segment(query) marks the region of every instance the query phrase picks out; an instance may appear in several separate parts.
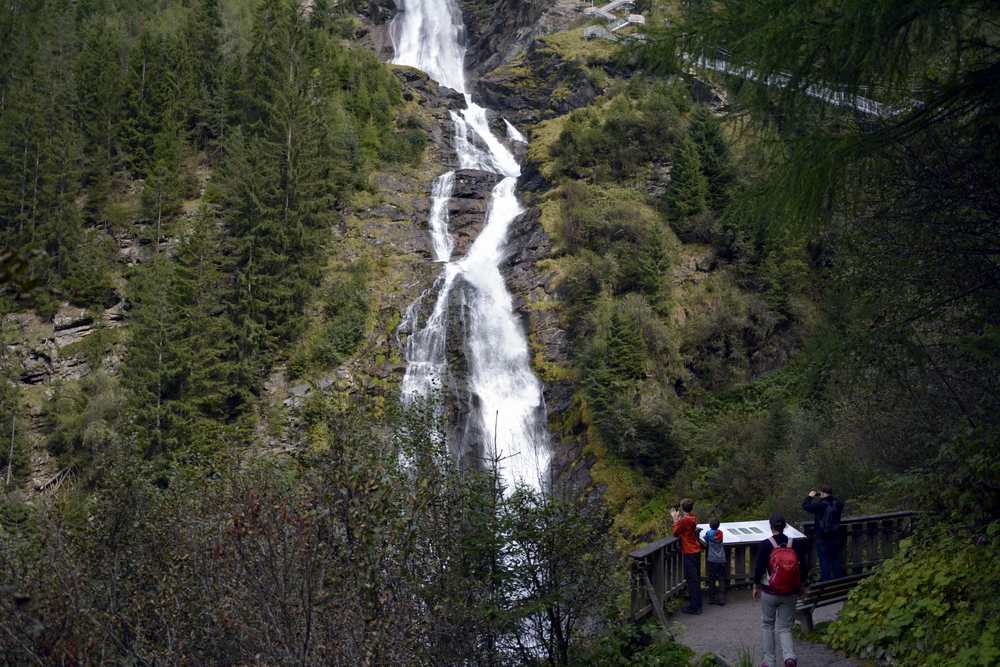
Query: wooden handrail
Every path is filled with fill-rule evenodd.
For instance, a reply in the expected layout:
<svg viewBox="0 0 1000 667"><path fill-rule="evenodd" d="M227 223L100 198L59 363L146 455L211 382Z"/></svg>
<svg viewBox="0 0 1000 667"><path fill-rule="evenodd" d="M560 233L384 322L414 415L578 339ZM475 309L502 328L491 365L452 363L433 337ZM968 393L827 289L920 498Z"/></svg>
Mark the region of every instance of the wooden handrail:
<svg viewBox="0 0 1000 667"><path fill-rule="evenodd" d="M872 521L878 521L897 518L915 517L920 513L913 511L896 511L882 514L846 517L842 517L840 521L841 525L857 523L864 523ZM815 521L806 521L799 524L804 528L811 528L815 526Z"/></svg>
<svg viewBox="0 0 1000 667"><path fill-rule="evenodd" d="M631 552L630 556L634 559L639 559L644 558L666 546L679 540L679 538L672 536L664 538Z"/></svg>
<svg viewBox="0 0 1000 667"><path fill-rule="evenodd" d="M631 551L632 615L636 621L654 612L662 622L662 606L665 601L681 593L686 583L682 575L680 539L671 535ZM855 577L859 580L894 552L898 542L913 526L905 520L917 517L919 513L911 511L898 511L882 514L841 518L841 529L845 549L844 560L848 575L845 580ZM730 585L748 585L752 578L754 556L758 547L757 543L725 544ZM806 540L812 541L815 530L815 521L800 524Z"/></svg>

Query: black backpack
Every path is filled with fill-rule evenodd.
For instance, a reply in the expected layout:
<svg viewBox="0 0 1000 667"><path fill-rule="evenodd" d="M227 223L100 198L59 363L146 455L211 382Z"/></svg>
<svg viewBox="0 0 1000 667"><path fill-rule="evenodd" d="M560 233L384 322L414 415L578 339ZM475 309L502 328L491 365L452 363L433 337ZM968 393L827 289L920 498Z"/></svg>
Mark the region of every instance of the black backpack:
<svg viewBox="0 0 1000 667"><path fill-rule="evenodd" d="M840 528L841 510L839 503L835 500L822 502L824 506L822 514L817 517L816 526L818 532L825 534L835 533Z"/></svg>

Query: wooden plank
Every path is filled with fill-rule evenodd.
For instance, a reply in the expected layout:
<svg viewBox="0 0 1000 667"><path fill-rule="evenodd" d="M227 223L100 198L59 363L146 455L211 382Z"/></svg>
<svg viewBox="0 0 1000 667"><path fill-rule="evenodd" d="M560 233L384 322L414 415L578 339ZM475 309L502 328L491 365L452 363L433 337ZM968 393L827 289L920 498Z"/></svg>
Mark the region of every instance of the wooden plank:
<svg viewBox="0 0 1000 667"><path fill-rule="evenodd" d="M644 616L639 610L641 604L638 567L634 562L629 574L630 586L630 608L634 619L638 619Z"/></svg>
<svg viewBox="0 0 1000 667"><path fill-rule="evenodd" d="M869 568L882 560L880 554L879 533L880 521L870 521L865 523L865 552L866 562L869 564Z"/></svg>
<svg viewBox="0 0 1000 667"><path fill-rule="evenodd" d="M868 521L875 520L903 518L910 518L915 517L918 513L911 511L898 511L881 514L843 517L841 518L841 525L847 525L859 522L863 523ZM815 521L807 521L800 524L800 530L804 533L808 534L805 529L814 530Z"/></svg>
<svg viewBox="0 0 1000 667"><path fill-rule="evenodd" d="M679 541L679 539L671 535L662 539L649 544L634 551L630 554L633 559L638 559L643 558L671 544Z"/></svg>
<svg viewBox="0 0 1000 667"><path fill-rule="evenodd" d="M863 571L862 547L863 538L864 524L860 522L850 523L850 550L851 558L850 563L845 564L845 570L851 569L855 573L859 573Z"/></svg>
<svg viewBox="0 0 1000 667"><path fill-rule="evenodd" d="M897 522L890 519L885 519L881 521L881 529L882 547L881 552L883 559L891 557L896 548L897 540L893 539L896 532L896 528Z"/></svg>
<svg viewBox="0 0 1000 667"><path fill-rule="evenodd" d="M735 547L735 567L736 581L738 584L745 583L747 575L745 557L746 559L747 546L742 544Z"/></svg>
<svg viewBox="0 0 1000 667"><path fill-rule="evenodd" d="M655 613L662 627L666 629L668 626L660 597L658 596L645 572L643 574L645 586Z"/></svg>

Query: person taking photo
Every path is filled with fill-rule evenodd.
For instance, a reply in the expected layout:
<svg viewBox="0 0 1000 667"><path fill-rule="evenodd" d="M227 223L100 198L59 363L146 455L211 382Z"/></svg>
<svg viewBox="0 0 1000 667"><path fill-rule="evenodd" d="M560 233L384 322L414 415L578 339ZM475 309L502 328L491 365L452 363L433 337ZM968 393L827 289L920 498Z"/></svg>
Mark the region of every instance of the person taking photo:
<svg viewBox="0 0 1000 667"><path fill-rule="evenodd" d="M846 574L843 562L843 542L840 529L844 503L832 494L832 488L827 485L821 485L819 491L811 490L802 505L803 510L814 515L815 537L816 551L820 567L820 581L844 577Z"/></svg>
<svg viewBox="0 0 1000 667"><path fill-rule="evenodd" d="M697 518L693 513L694 501L688 498L683 498L680 503L681 511L676 508L671 508L671 516L673 520L672 534L680 539L683 559L683 570L687 586L688 598L688 605L680 610L684 613L691 614L702 614L701 583L701 547L699 539L697 524Z"/></svg>

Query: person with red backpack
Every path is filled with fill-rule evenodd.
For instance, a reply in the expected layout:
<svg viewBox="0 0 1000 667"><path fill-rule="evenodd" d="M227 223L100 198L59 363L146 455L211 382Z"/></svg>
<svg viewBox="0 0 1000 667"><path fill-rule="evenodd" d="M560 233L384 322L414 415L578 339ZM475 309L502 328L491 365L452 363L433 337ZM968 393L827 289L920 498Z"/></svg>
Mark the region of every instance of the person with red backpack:
<svg viewBox="0 0 1000 667"><path fill-rule="evenodd" d="M781 647L785 667L797 667L791 631L794 618L796 600L805 577L808 554L804 539L792 544L784 532L786 522L782 514L774 513L769 520L772 536L758 545L754 568L753 599L762 603L762 646L764 657L761 667L777 667L775 652L775 633L777 633Z"/></svg>

